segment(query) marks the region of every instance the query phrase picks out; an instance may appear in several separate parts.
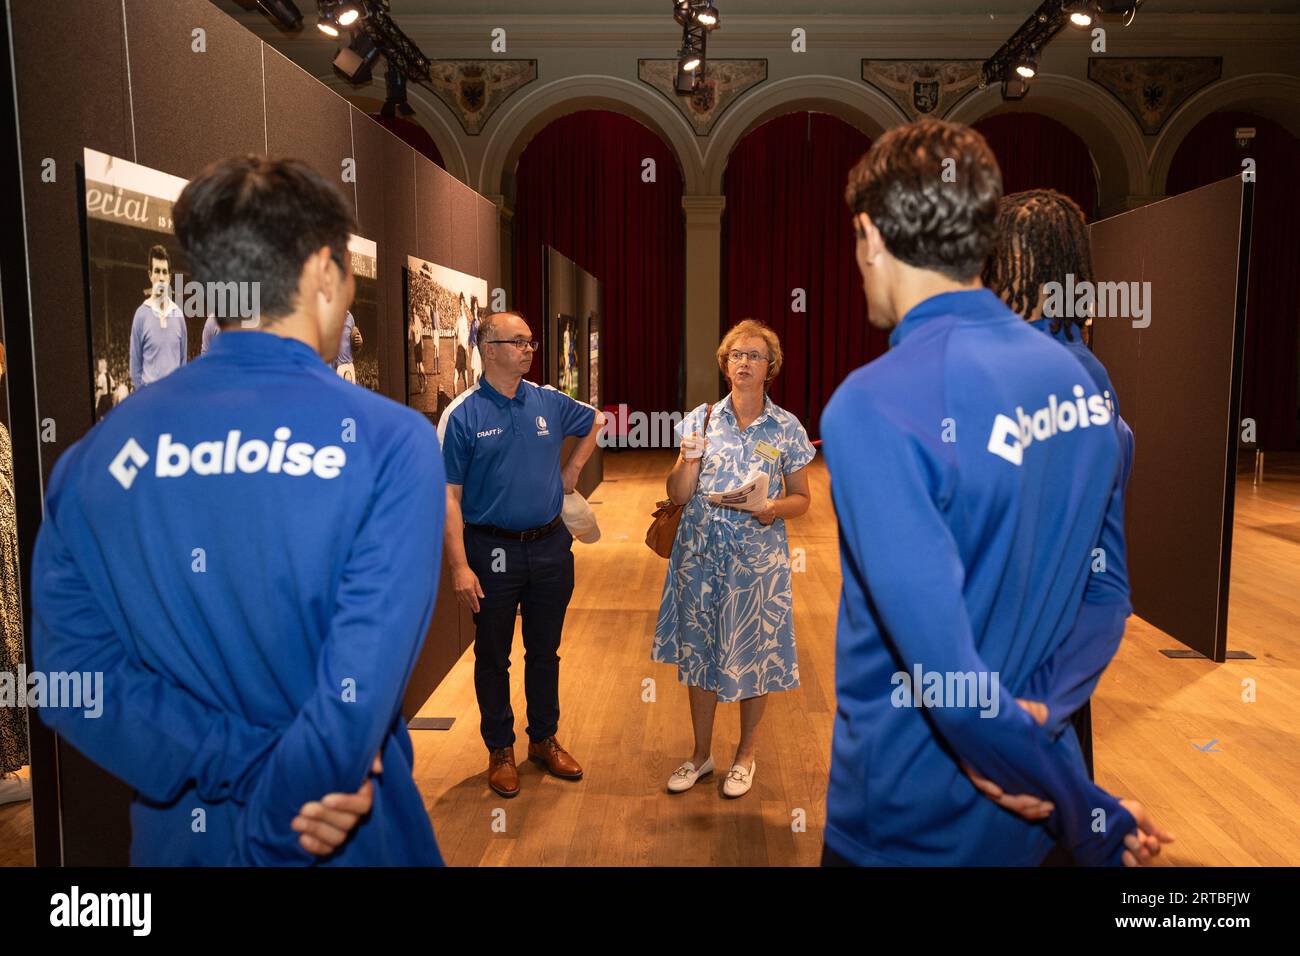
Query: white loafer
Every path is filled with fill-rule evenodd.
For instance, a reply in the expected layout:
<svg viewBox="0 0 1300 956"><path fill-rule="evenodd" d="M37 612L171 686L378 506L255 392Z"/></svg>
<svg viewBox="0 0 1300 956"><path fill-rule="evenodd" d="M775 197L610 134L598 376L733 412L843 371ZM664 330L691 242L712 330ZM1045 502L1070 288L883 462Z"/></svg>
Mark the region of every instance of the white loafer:
<svg viewBox="0 0 1300 956"><path fill-rule="evenodd" d="M756 761L747 769L738 764L734 765L728 773L723 783L723 793L725 797L734 798L742 796L751 789L756 769Z"/></svg>
<svg viewBox="0 0 1300 956"><path fill-rule="evenodd" d="M692 788L701 777L711 774L716 769L711 755L698 770L691 761L686 761L674 771L667 784L668 791L675 793L683 792Z"/></svg>

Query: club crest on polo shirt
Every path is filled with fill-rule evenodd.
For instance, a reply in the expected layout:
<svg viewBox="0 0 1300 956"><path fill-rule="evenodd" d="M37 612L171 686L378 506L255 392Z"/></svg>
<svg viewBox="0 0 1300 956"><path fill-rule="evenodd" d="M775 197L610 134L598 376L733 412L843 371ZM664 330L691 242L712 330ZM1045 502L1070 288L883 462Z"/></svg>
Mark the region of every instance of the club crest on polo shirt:
<svg viewBox="0 0 1300 956"><path fill-rule="evenodd" d="M243 439L240 430L230 430L223 439L197 442L191 447L174 439L170 433L159 434L153 457L133 437L129 438L109 464L108 473L129 491L140 471L152 460L154 464L153 475L158 478L172 478L192 474L200 476L265 473L297 477L311 475L328 480L337 477L346 464L346 452L338 445L317 447L305 441L291 442L292 432L287 426L275 428L271 442L256 438Z"/></svg>
<svg viewBox="0 0 1300 956"><path fill-rule="evenodd" d="M1017 466L1022 464L1025 451L1035 442L1042 442L1062 433L1094 426L1104 426L1112 421L1113 413L1108 394L1094 393L1085 397L1083 385L1074 385L1073 390L1074 399L1059 400L1055 394L1049 395L1048 404L1030 413L1018 406L1013 417L999 413L995 416L987 446L989 452Z"/></svg>
<svg viewBox="0 0 1300 956"><path fill-rule="evenodd" d="M545 418L539 415L535 419L535 423L538 429L537 434L540 437L544 437L549 435L549 430Z"/></svg>

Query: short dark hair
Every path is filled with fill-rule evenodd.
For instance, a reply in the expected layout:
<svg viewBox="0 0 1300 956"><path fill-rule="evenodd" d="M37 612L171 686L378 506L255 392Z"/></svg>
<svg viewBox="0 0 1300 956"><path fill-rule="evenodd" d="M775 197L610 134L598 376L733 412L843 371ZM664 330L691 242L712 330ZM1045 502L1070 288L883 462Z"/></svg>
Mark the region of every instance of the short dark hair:
<svg viewBox="0 0 1300 956"><path fill-rule="evenodd" d="M1031 190L1008 195L999 204L997 245L984 270L983 283L1001 297L1013 311L1028 319L1035 309L1043 286L1052 282L1065 283L1065 276L1073 274L1076 284L1092 281L1092 263L1089 237L1084 212L1072 199L1054 190ZM1070 325L1086 326L1088 316L1079 314L1064 325L1066 338L1072 340ZM1051 332L1060 333L1064 323L1062 316L1051 316Z"/></svg>
<svg viewBox="0 0 1300 956"><path fill-rule="evenodd" d="M997 161L982 134L964 125L927 118L887 131L850 172L844 199L854 213L866 213L879 231L890 254L909 265L938 272L961 282L979 276L995 240L998 202L1002 194L1002 177Z"/></svg>
<svg viewBox="0 0 1300 956"><path fill-rule="evenodd" d="M281 318L293 310L303 265L312 254L326 245L341 270L348 270L348 234L355 229L351 212L338 188L299 159L276 160L250 154L212 163L184 188L173 209L175 233L197 282L256 282L262 320Z"/></svg>
<svg viewBox="0 0 1300 956"><path fill-rule="evenodd" d="M155 244L149 249L146 266L148 272L152 272L152 262L155 260L161 260L166 261L170 270L170 258L167 250L162 244Z"/></svg>

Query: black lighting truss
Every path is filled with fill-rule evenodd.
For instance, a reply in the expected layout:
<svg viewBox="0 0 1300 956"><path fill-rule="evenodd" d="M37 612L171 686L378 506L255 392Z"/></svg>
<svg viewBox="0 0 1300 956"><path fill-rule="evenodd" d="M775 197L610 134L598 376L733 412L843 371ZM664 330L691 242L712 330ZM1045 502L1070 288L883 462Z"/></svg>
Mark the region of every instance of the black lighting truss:
<svg viewBox="0 0 1300 956"><path fill-rule="evenodd" d="M1070 15L1080 4L1071 0L1044 0L1005 43L982 65L980 81L981 88L993 83L1002 83L1003 97L1010 99L1022 99L1028 89L1028 81L1015 73L1016 66L1026 61L1036 64L1041 52L1069 21ZM1094 14L1120 16L1125 26L1130 24L1144 0L1096 0L1088 5ZM1009 85L1018 82L1018 88Z"/></svg>
<svg viewBox="0 0 1300 956"><path fill-rule="evenodd" d="M389 0L358 0L353 4L362 8L364 15L339 32L350 31L353 37L364 34L376 44L387 62L389 70L396 70L407 80L428 88L431 78L430 71L431 61L391 18ZM318 10L322 17L330 16L342 5L335 0L318 0Z"/></svg>
<svg viewBox="0 0 1300 956"><path fill-rule="evenodd" d="M698 90L702 84L706 66L708 33L718 24L706 25L700 22L699 15L709 10L716 18L716 5L709 0L674 0L674 18L683 28L682 46L678 52L678 63L676 91L679 95L688 95ZM695 69L688 71L683 69L685 62L696 57L700 63Z"/></svg>

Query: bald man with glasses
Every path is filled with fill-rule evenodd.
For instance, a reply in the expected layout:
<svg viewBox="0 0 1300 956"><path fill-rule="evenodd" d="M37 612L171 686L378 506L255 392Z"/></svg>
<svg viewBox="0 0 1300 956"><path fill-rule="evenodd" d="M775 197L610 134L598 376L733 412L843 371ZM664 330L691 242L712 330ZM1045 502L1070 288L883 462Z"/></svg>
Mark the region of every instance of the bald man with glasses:
<svg viewBox="0 0 1300 956"><path fill-rule="evenodd" d="M523 315L511 312L489 314L480 325L478 342L484 373L446 408L437 427L447 473L445 545L458 600L473 612L475 624L475 688L481 715L481 732L489 753L488 784L503 797L517 796L519 784L514 755L514 717L510 702L509 671L516 615L521 607L530 759L561 779L581 780L583 769L556 741L559 717L558 650L565 616L574 585L572 537L561 519L563 495L575 490L581 470L593 452L604 417L592 407L556 390L524 380L538 346ZM561 467L561 444L570 435L582 437L566 464Z"/></svg>

